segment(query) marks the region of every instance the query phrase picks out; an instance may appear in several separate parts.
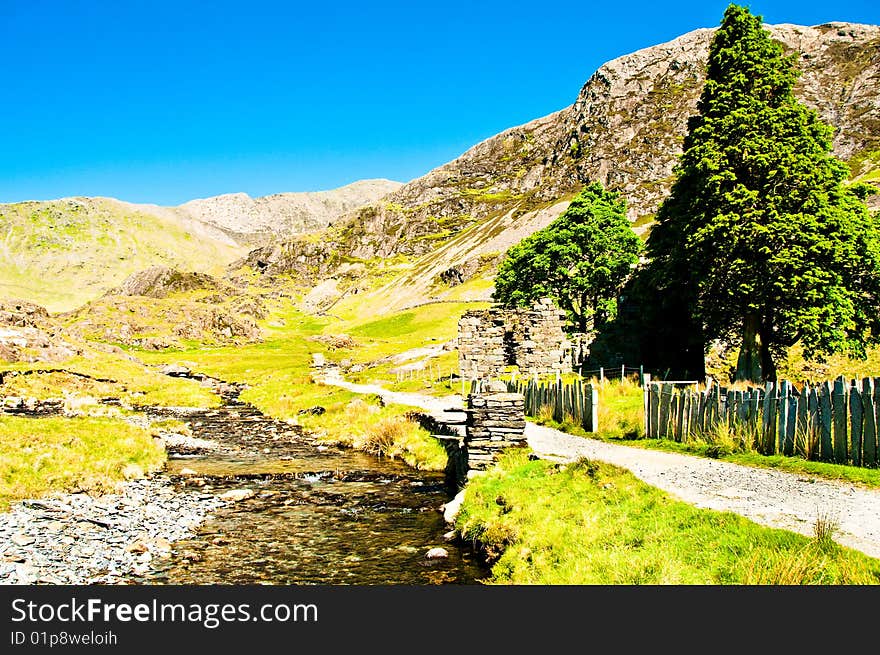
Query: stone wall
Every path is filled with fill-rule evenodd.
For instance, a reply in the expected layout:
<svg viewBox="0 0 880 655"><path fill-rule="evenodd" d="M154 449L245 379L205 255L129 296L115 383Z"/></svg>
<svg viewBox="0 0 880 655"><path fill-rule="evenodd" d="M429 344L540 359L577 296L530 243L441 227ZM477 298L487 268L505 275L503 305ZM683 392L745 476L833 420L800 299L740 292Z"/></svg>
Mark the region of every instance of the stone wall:
<svg viewBox="0 0 880 655"><path fill-rule="evenodd" d="M467 412L466 433L464 444L467 454L467 465L469 469L483 470L491 466L501 451L510 447L526 446L524 406L524 399L522 394L506 392L506 384L496 381L468 396L467 401Z"/></svg>
<svg viewBox="0 0 880 655"><path fill-rule="evenodd" d="M465 379L481 379L498 376L506 366L516 365L522 375L542 375L566 372L572 368L572 345L563 330L566 322L565 313L559 309L548 299L542 299L528 309L494 307L489 309L469 311L462 316L458 325L459 360L460 374Z"/></svg>

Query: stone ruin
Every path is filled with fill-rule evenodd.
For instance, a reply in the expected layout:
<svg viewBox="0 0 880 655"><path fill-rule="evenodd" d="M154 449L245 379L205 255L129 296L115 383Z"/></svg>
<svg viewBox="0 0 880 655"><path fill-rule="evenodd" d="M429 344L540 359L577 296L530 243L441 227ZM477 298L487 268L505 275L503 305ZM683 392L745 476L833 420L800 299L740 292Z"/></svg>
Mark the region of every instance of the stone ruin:
<svg viewBox="0 0 880 655"><path fill-rule="evenodd" d="M488 309L467 311L460 319L458 325L459 365L461 378L478 380L499 376L507 366L516 365L522 375L545 375L570 371L575 364L572 359L573 347L562 328L566 325L565 312L557 308L548 297L535 302L530 309L493 307Z"/></svg>

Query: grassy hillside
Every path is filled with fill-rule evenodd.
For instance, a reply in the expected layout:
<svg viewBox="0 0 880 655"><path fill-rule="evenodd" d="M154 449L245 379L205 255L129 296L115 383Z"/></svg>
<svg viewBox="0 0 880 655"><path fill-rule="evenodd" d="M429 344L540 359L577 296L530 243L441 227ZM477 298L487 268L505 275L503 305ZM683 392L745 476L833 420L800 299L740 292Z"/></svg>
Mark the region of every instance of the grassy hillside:
<svg viewBox="0 0 880 655"><path fill-rule="evenodd" d="M242 250L168 216L150 213L111 199L70 198L54 201L28 202L0 205L0 297L20 298L41 304L51 311L69 310L103 294L106 290L120 283L129 275L155 264L162 264L188 270L221 273L224 266L242 254Z"/></svg>

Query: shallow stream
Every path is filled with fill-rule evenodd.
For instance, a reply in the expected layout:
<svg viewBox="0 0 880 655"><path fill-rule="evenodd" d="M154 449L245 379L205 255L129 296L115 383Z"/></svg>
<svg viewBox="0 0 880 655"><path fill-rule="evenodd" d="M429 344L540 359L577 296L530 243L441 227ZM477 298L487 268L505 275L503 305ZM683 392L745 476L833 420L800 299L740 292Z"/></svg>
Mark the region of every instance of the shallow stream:
<svg viewBox="0 0 880 655"><path fill-rule="evenodd" d="M191 539L174 544L175 555L161 563L154 561L152 573L136 582L183 584L472 584L489 575L471 550L443 540L447 528L440 508L450 497L442 473L417 471L400 462L377 458L357 451L318 445L295 426L268 418L238 398L238 391L225 389L222 408L178 414L173 410L149 410L152 415L170 416L188 422L195 438L218 442L220 449L171 448L167 471L181 493L220 494L233 489L252 495L215 511ZM428 549L439 546L448 550L448 558L426 559Z"/></svg>

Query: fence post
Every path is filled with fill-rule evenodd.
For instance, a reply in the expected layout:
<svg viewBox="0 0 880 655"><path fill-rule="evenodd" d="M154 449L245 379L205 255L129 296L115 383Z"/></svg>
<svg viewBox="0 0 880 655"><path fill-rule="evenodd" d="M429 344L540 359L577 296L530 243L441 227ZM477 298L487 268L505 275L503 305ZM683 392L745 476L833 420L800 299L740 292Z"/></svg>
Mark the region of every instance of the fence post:
<svg viewBox="0 0 880 655"><path fill-rule="evenodd" d="M660 385L653 381L650 385L650 426L650 438L659 438L659 416L660 394Z"/></svg>
<svg viewBox="0 0 880 655"><path fill-rule="evenodd" d="M836 463L846 463L847 459L847 396L845 390L845 377L841 376L834 380L834 385L832 397L833 431L834 459Z"/></svg>
<svg viewBox="0 0 880 655"><path fill-rule="evenodd" d="M877 434L875 417L874 394L874 384L872 378L864 378L862 382L862 393L861 397L864 421L864 428L862 437L864 454L863 461L863 465L869 467L875 466L877 462Z"/></svg>
<svg viewBox="0 0 880 655"><path fill-rule="evenodd" d="M801 450L802 455L809 460L809 439L807 438L808 412L810 389L809 383L805 382L802 388L801 394L798 401L795 436L795 452L798 452L798 441L803 440L803 447Z"/></svg>
<svg viewBox="0 0 880 655"><path fill-rule="evenodd" d="M832 411L831 386L829 382L825 381L819 387L818 409L820 422L820 456L823 461L830 461L833 459L832 430Z"/></svg>
<svg viewBox="0 0 880 655"><path fill-rule="evenodd" d="M777 446L778 451L787 455L791 454L787 447L786 438L788 423L788 407L791 385L789 381L784 379L779 381L779 397L778 420Z"/></svg>
<svg viewBox="0 0 880 655"><path fill-rule="evenodd" d="M598 414L599 392L598 387L591 392L591 405L590 416L591 432L598 432Z"/></svg>
<svg viewBox="0 0 880 655"><path fill-rule="evenodd" d="M650 374L646 375L640 372L640 379L643 390L644 427L644 434L647 439L650 435L650 422L649 418L650 414L650 391L649 387L650 381Z"/></svg>
<svg viewBox="0 0 880 655"><path fill-rule="evenodd" d="M563 414L564 412L563 406L564 402L562 381L557 370L557 381L554 387L555 392L554 397L554 402L553 417L556 422L562 423L564 418Z"/></svg>
<svg viewBox="0 0 880 655"><path fill-rule="evenodd" d="M604 382L604 368L600 366L599 372L600 374L600 384Z"/></svg>
<svg viewBox="0 0 880 655"><path fill-rule="evenodd" d="M674 396L675 402L674 406L675 412L674 438L676 442L682 442L683 440L684 417L685 411L685 392L683 388L678 394Z"/></svg>
<svg viewBox="0 0 880 655"><path fill-rule="evenodd" d="M672 391L673 385L664 383L661 387L660 397L659 420L659 437L664 438L669 438L669 423L670 417L669 415L672 397Z"/></svg>
<svg viewBox="0 0 880 655"><path fill-rule="evenodd" d="M763 407L763 454L775 454L776 400L776 390L773 382L767 381L765 388L765 393Z"/></svg>
<svg viewBox="0 0 880 655"><path fill-rule="evenodd" d="M851 437L851 452L852 462L854 466L862 466L862 434L863 418L862 405L860 395L856 385L856 381L852 379L849 394Z"/></svg>

